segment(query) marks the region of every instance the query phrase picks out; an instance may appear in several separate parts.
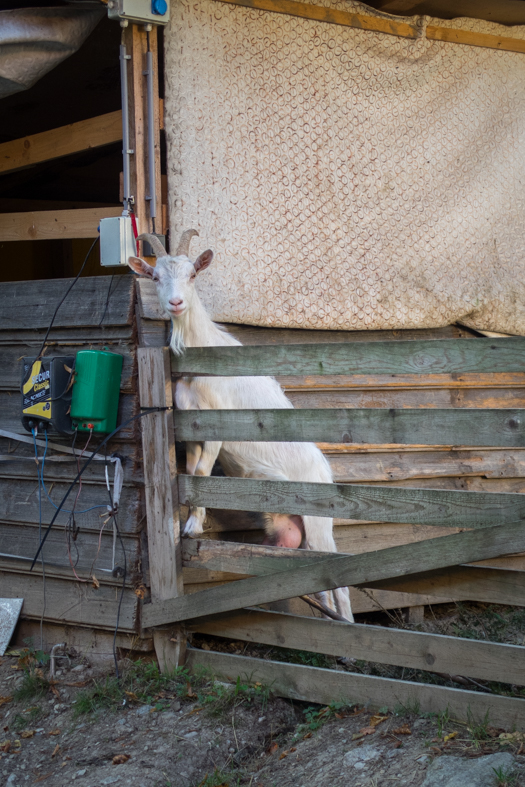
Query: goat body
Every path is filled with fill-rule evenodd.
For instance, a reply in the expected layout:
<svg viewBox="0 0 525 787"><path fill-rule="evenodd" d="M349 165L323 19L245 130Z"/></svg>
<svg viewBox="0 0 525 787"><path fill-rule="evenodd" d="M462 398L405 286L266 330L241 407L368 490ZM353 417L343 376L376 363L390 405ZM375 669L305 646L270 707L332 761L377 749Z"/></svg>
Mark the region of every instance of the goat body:
<svg viewBox="0 0 525 787"><path fill-rule="evenodd" d="M187 444L187 472L192 475L209 476L217 458L227 476L272 480L329 483L333 482L331 469L325 457L313 443L273 442L229 442L207 441L203 443L193 442ZM190 230L175 257L168 257L163 249L154 269L140 258L130 258L129 263L135 272L150 277L156 282L160 303L170 315L173 327L170 347L177 356L187 347L241 345L238 341L211 320L192 285L196 274L210 264L214 254L209 250L200 255L193 266L187 255ZM224 409L288 409L293 407L276 380L270 377L197 377L184 377L176 383L175 400L177 408L185 410ZM277 546L300 547L316 551L337 552L333 536L333 520L329 518L271 513L265 516L266 543ZM319 594L323 602L348 620L353 620L347 588L339 588L332 592ZM183 532L185 536L196 537L202 534L206 510L201 507L192 507Z"/></svg>

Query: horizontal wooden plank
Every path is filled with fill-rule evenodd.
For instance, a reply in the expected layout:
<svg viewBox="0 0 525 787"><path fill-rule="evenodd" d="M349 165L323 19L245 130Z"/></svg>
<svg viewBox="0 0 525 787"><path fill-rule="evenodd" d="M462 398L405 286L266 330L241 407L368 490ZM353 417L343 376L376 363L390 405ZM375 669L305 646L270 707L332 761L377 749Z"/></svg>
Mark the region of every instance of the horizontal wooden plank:
<svg viewBox="0 0 525 787"><path fill-rule="evenodd" d="M424 524L445 527L481 527L525 520L525 495L481 493L381 486L302 483L258 480L238 478L204 477L181 475L178 480L180 500L193 505L248 511L275 511L325 517L337 517L355 520Z"/></svg>
<svg viewBox="0 0 525 787"><path fill-rule="evenodd" d="M489 410L485 411L451 410L384 409L338 410L309 409L208 410L177 410L174 415L176 440L300 442L304 441L364 444L407 444L432 445L441 444L492 446L515 448L525 447L525 410Z"/></svg>
<svg viewBox="0 0 525 787"><path fill-rule="evenodd" d="M494 49L498 50L525 53L525 41L520 39L507 36L502 36L477 32L473 31L428 25L426 29L426 35L427 39L450 43Z"/></svg>
<svg viewBox="0 0 525 787"><path fill-rule="evenodd" d="M331 393L335 394L339 392L343 394L353 391L384 393L399 390L409 392L426 390L430 391L453 390L461 402L461 390L484 389L488 390L525 388L525 373L501 373L431 374L410 374L382 375L372 374L340 375L306 375L300 376L280 375L276 378L289 395L296 394Z"/></svg>
<svg viewBox="0 0 525 787"><path fill-rule="evenodd" d="M130 276L109 276L85 277L78 279L71 296L66 299L60 308L54 323L55 329L67 327L76 330L85 327L96 327L100 331L99 338L105 338L100 326L121 325L133 325L134 277ZM40 329L47 329L56 308L71 283L71 278L15 282L7 282L0 284L0 331L22 331Z"/></svg>
<svg viewBox="0 0 525 787"><path fill-rule="evenodd" d="M371 387L365 390L350 390L341 388L336 390L285 390L287 397L297 409L362 408L408 408L429 409L444 408L448 409L457 408L484 409L525 408L525 387L499 388L440 388L429 388L415 387L410 389L398 388L393 390Z"/></svg>
<svg viewBox="0 0 525 787"><path fill-rule="evenodd" d="M410 479L429 479L439 477L483 477L493 479L525 477L525 450L492 451L483 449L438 451L404 452L400 451L384 452L375 452L371 449L366 453L343 452L339 451L332 453L329 447L323 451L330 464L335 480L341 482L398 481Z"/></svg>
<svg viewBox="0 0 525 787"><path fill-rule="evenodd" d="M110 521L100 537L98 530L80 527L75 538L70 538L68 556L68 543L64 527L59 527L52 529L44 547L44 559L47 567L66 567L68 576L74 581L75 577L70 561L70 557L77 574L82 578L87 578L93 570L96 576L110 577L113 566L113 529ZM26 524L0 522L0 558L4 559L8 555L13 558L24 559L29 562L33 559L39 544L38 524ZM141 555L140 537L131 537L125 533L121 533L126 555L126 560L129 578L138 574ZM116 565L123 565L122 548L120 538L116 544L115 557ZM77 526L82 524L82 514L76 520ZM103 519L99 519L99 525L102 525Z"/></svg>
<svg viewBox="0 0 525 787"><path fill-rule="evenodd" d="M33 135L7 142L0 145L0 173L10 172L46 161L52 160L75 153L100 147L122 140L122 114L119 110L107 114L91 118Z"/></svg>
<svg viewBox="0 0 525 787"><path fill-rule="evenodd" d="M213 590L145 605L143 609L143 619L146 627L161 625L203 616L266 603L350 585L359 585L365 587L380 580L440 569L458 564L458 555L462 562L472 562L525 549L525 531L522 522L515 524L484 528L440 538L354 556L338 556L320 561L317 565L307 565L273 574L271 583L266 576L254 577L225 585Z"/></svg>
<svg viewBox="0 0 525 787"><path fill-rule="evenodd" d="M348 12L307 3L297 2L293 0L220 0L223 2L245 7L293 16L375 32L379 32L391 35L414 39L418 37L417 27L393 19L377 16L372 16Z"/></svg>
<svg viewBox="0 0 525 787"><path fill-rule="evenodd" d="M383 342L313 345L198 347L187 348L181 357L172 356L172 370L174 374L195 374L228 376L279 375L422 374L454 373L525 372L525 337L502 339L482 338L466 342L459 339Z"/></svg>
<svg viewBox="0 0 525 787"><path fill-rule="evenodd" d="M45 611L45 620L51 622L93 626L111 630L115 628L119 599L118 588L101 583L97 590L88 583L75 583L51 577L46 578ZM40 619L44 606L44 599L42 577L35 573L21 574L2 572L0 574L0 598L23 598L22 618ZM119 622L119 631L138 632L139 601L135 593L130 589L126 589L124 593Z"/></svg>
<svg viewBox="0 0 525 787"><path fill-rule="evenodd" d="M0 520L10 523L39 523L39 514L38 484L36 480L22 479L0 479ZM94 506L102 506L86 513L74 515L78 524L84 529L98 533L106 516L109 499L105 484L84 483L75 509L79 512ZM143 514L139 490L133 487L124 487L121 495L119 511L119 526L124 533L135 533L140 531ZM61 481L45 485L54 503L58 506L72 481ZM48 524L56 510L42 493L42 522ZM57 517L56 530L62 532L69 516L63 509ZM71 492L64 509L71 510L77 494L78 488ZM6 544L1 544L1 551L5 551ZM110 470L110 480L114 472Z"/></svg>
<svg viewBox="0 0 525 787"><path fill-rule="evenodd" d="M104 320L103 328L96 326L89 326L76 328L72 326L52 328L48 338L47 345L57 354L61 353L60 347L75 345L79 350L82 345L100 342L101 337L109 349L120 342L127 344L132 339L133 329L132 324L119 326L106 325ZM25 330L18 328L8 330L0 328L0 346L17 346L23 348L36 345L42 342L47 330L43 327L35 330ZM0 298L2 290L3 283L0 287ZM118 277L119 279L128 277Z"/></svg>
<svg viewBox="0 0 525 787"><path fill-rule="evenodd" d="M188 629L206 634L335 656L366 660L414 669L461 675L491 681L498 681L525 685L525 648L519 646L499 644L455 637L358 624L350 624L257 610L243 610L228 615L202 619L191 624Z"/></svg>
<svg viewBox="0 0 525 787"><path fill-rule="evenodd" d="M0 214L0 242L36 240L94 238L97 238L98 227L102 218L122 216L122 209L118 207L105 207L105 208L52 211L40 211Z"/></svg>
<svg viewBox="0 0 525 787"><path fill-rule="evenodd" d="M510 729L516 727L521 729L525 723L525 700L430 685L304 666L247 657L197 650L191 647L188 651L187 666L191 669L206 667L218 678L235 683L238 677L252 683L257 681L270 687L275 694L298 700L323 704L338 702L355 703L377 707L387 707L392 710L397 706L413 707L417 706L422 713L435 713L447 709L451 718L466 721L469 712L475 720L484 721L488 709L490 725Z"/></svg>

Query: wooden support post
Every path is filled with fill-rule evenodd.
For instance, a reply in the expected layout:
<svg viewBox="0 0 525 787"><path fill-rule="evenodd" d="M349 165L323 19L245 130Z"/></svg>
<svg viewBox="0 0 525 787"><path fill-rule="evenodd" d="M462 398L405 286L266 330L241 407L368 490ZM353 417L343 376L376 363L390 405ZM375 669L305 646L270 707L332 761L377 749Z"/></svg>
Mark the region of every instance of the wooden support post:
<svg viewBox="0 0 525 787"><path fill-rule="evenodd" d="M160 156L160 106L158 92L158 57L157 30L155 26L149 33L145 32L142 26L130 25L124 29L124 41L129 57L128 68L130 136L130 147L134 152L131 158L131 192L134 199L134 206L139 234L145 232L163 233L161 187ZM157 208L157 216L154 227L150 217L149 202L146 198L149 194L147 144L148 146L146 75L146 54L148 50L148 35L150 49L153 55L155 73L154 78L154 131Z"/></svg>
<svg viewBox="0 0 525 787"><path fill-rule="evenodd" d="M172 410L147 415L142 421L142 432L146 502L151 595L153 599L158 601L175 598L183 594L178 495L177 491L175 447ZM138 348L138 359L140 403L142 407L172 407L172 400L169 348ZM186 639L181 627L171 626L153 631L154 644L161 671L170 671L184 662Z"/></svg>

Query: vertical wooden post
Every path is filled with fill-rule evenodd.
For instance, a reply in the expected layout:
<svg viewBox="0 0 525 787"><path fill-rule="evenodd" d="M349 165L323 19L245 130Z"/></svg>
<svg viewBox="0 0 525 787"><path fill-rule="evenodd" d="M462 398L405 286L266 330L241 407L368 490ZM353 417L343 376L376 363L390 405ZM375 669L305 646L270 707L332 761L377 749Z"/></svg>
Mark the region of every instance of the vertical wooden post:
<svg viewBox="0 0 525 787"><path fill-rule="evenodd" d="M178 493L177 488L175 446L172 410L150 414L142 419L142 437L143 449L151 594L153 600L165 600L183 595ZM169 348L138 348L139 393L141 407L171 407L173 403ZM154 630L153 634L155 649L161 671L169 671L184 662L186 637L180 627L173 626Z"/></svg>
<svg viewBox="0 0 525 787"><path fill-rule="evenodd" d="M160 106L158 90L158 43L156 26L147 34L142 26L130 24L124 31L124 41L129 56L128 67L130 134L130 146L134 152L131 158L130 172L131 178L131 191L135 201L134 206L137 221L138 233L155 231L160 234L164 232L162 209L160 155ZM149 194L147 146L147 89L145 72L148 35L150 49L153 55L154 69L154 131L157 208L157 216L154 229L149 212L149 204L146 198Z"/></svg>

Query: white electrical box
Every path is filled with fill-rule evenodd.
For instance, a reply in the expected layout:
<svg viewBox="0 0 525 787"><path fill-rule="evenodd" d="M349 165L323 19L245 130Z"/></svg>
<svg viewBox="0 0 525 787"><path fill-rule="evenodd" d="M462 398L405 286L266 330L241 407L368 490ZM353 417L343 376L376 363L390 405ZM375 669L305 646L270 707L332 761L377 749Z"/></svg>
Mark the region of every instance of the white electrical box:
<svg viewBox="0 0 525 787"><path fill-rule="evenodd" d="M108 16L110 19L123 20L127 20L131 22L158 25L167 25L170 15L169 0L108 0Z"/></svg>
<svg viewBox="0 0 525 787"><path fill-rule="evenodd" d="M127 216L105 218L100 221L100 257L101 265L105 267L127 265L129 256L137 256L136 247L136 243L133 232L131 217Z"/></svg>

